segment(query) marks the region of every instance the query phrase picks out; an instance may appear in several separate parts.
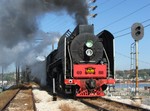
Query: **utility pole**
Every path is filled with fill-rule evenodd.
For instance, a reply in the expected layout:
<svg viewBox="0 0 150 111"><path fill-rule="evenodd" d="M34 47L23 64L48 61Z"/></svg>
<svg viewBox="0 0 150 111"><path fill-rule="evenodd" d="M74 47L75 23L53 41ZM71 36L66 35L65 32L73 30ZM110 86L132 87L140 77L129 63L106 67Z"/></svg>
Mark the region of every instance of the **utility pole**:
<svg viewBox="0 0 150 111"><path fill-rule="evenodd" d="M16 63L16 85L18 85L18 68Z"/></svg>
<svg viewBox="0 0 150 111"><path fill-rule="evenodd" d="M133 98L134 101L138 103L141 103L141 98L139 96L138 81L138 53L139 53L138 49L138 45L139 39L140 41L143 37L144 33L144 28L142 24L140 23L134 23L131 28L132 36L135 41L135 67L136 65L135 69L136 81L135 92L135 96Z"/></svg>
<svg viewBox="0 0 150 111"><path fill-rule="evenodd" d="M135 95L136 97L139 96L138 83L138 42L139 41L135 40L136 52L135 50L136 59L135 63L136 67L136 71L135 69L136 75L136 82Z"/></svg>
<svg viewBox="0 0 150 111"><path fill-rule="evenodd" d="M20 72L19 67L20 69L19 64L16 63L16 85L19 85L20 77Z"/></svg>
<svg viewBox="0 0 150 111"><path fill-rule="evenodd" d="M2 92L4 88L3 81L3 72L4 74L3 69L3 65L2 68Z"/></svg>

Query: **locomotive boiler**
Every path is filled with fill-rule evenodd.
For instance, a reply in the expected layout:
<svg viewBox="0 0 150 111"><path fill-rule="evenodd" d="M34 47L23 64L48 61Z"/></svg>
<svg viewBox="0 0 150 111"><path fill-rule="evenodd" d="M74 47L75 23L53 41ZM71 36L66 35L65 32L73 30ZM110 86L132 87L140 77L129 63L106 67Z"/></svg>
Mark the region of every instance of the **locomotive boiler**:
<svg viewBox="0 0 150 111"><path fill-rule="evenodd" d="M68 30L66 32L60 39L58 43L58 48L50 53L47 57L46 62L47 80L47 84L51 86L53 88L53 92L62 92L66 94L71 94L76 96L77 97L95 97L104 96L104 90L106 90L107 86L107 85L116 83L115 82L114 77L114 64L113 43L113 39L114 39L113 35L109 32L105 30L100 33L96 35L94 35L94 26L92 25L79 25L74 29L73 33Z"/></svg>

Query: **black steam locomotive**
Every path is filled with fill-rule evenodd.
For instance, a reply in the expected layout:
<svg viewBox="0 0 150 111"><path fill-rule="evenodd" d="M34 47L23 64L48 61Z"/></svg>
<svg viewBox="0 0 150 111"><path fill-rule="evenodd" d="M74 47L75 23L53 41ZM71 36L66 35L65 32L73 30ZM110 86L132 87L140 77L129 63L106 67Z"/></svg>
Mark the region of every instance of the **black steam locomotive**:
<svg viewBox="0 0 150 111"><path fill-rule="evenodd" d="M54 94L55 90L60 92L64 92L66 94L71 94L76 96L77 97L95 97L104 96L104 92L102 91L106 90L108 84L113 84L115 83L114 76L114 66L113 45L113 39L114 39L113 35L109 32L105 30L98 34L99 35L94 35L94 30L93 25L80 25L75 28L73 32L67 31L66 32L60 39L58 44L58 48L52 52L47 56L46 66L47 76L47 84L51 86L53 89Z"/></svg>

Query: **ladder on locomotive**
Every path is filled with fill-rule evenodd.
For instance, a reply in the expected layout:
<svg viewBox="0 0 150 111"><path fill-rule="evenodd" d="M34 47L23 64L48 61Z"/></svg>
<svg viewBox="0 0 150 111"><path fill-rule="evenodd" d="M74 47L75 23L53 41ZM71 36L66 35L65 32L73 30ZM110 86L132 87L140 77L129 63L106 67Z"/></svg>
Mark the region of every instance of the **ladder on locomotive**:
<svg viewBox="0 0 150 111"><path fill-rule="evenodd" d="M72 32L68 29L64 34L63 36L68 37L70 36Z"/></svg>

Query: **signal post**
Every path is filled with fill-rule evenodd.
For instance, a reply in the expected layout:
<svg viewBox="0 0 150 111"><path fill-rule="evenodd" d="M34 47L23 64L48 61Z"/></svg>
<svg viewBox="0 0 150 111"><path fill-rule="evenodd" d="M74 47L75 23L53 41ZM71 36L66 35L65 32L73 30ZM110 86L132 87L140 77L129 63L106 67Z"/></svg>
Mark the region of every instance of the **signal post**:
<svg viewBox="0 0 150 111"><path fill-rule="evenodd" d="M144 28L142 24L140 23L134 23L131 28L131 32L133 33L131 33L133 38L135 41L135 60L136 58L135 63L135 67L136 65L135 70L136 80L135 93L134 97L132 99L137 103L141 103L141 99L143 99L139 96L138 81L138 41L142 39L144 34Z"/></svg>

